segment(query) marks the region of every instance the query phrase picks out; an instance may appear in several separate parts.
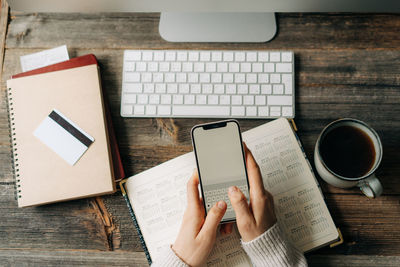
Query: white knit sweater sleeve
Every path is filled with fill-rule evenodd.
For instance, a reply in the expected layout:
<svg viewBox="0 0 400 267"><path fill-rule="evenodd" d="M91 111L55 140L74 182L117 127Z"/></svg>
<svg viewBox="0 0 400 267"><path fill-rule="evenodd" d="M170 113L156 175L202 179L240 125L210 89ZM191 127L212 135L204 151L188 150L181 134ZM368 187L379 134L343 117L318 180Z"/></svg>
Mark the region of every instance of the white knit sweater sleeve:
<svg viewBox="0 0 400 267"><path fill-rule="evenodd" d="M302 252L293 247L291 243L286 239L277 223L261 235L253 240L248 242L242 242L242 246L251 260L255 267L292 267L300 267L308 266L305 258Z"/></svg>
<svg viewBox="0 0 400 267"><path fill-rule="evenodd" d="M152 263L151 267L190 267L182 261L174 252L171 247L170 245L169 247L167 247L163 250L162 255L159 259L159 260Z"/></svg>
<svg viewBox="0 0 400 267"><path fill-rule="evenodd" d="M276 267L303 267L307 266L307 262L302 252L299 251L292 246L289 241L287 241L277 223L265 232L254 240L247 242L242 242L242 246L255 267L267 267L271 266ZM188 267L173 251L170 246L165 248L162 255L159 259L159 261L153 262L152 267L157 267L161 266L166 267Z"/></svg>

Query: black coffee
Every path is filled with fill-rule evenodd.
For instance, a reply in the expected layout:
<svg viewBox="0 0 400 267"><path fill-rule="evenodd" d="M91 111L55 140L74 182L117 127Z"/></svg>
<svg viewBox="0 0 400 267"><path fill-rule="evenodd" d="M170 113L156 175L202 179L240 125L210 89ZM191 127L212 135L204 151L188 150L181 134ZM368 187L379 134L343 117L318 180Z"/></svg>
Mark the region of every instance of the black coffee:
<svg viewBox="0 0 400 267"><path fill-rule="evenodd" d="M360 177L366 174L373 166L376 154L373 142L367 134L358 128L350 126L339 126L326 134L320 146L320 153L323 160L331 171L344 177L353 178Z"/></svg>

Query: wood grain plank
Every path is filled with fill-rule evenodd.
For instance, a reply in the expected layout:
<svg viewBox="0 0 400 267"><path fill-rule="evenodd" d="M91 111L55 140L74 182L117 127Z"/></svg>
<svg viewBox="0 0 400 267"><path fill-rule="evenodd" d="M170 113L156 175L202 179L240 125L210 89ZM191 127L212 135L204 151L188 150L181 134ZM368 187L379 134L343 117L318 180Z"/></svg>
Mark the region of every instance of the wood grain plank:
<svg viewBox="0 0 400 267"><path fill-rule="evenodd" d="M258 44L228 43L169 43L161 39L158 31L159 13L153 13L75 14L49 13L30 14L13 12L7 42L7 48L45 48L54 47L60 44L66 44L71 48L111 48L115 49L136 48L165 48L238 49L318 49L341 50L364 49L399 49L400 43L398 36L398 29L400 25L398 14L303 14L296 13L288 14L278 14L277 18L278 26L278 33L272 42Z"/></svg>
<svg viewBox="0 0 400 267"><path fill-rule="evenodd" d="M8 25L8 19L9 7L7 1L3 0L5 1L0 1L0 79L1 79L3 68L4 51L5 47L7 29Z"/></svg>
<svg viewBox="0 0 400 267"><path fill-rule="evenodd" d="M2 266L54 266L56 267L61 265L66 266L148 266L148 265L144 252L130 252L126 251L122 252L111 252L89 251L64 251L47 250L45 249L41 250L37 249L29 250L5 249L0 249L0 258Z"/></svg>
<svg viewBox="0 0 400 267"><path fill-rule="evenodd" d="M307 258L309 266L313 266L334 267L338 266L347 267L355 266L368 267L384 266L387 267L396 267L400 265L400 256L370 256L362 255L364 256L354 255L312 255Z"/></svg>
<svg viewBox="0 0 400 267"><path fill-rule="evenodd" d="M1 216L0 239L0 249L8 248L29 249L47 249L50 247L53 249L86 249L106 251L113 248L109 242L109 235L107 231L102 212L100 211L95 198L80 200L29 208L17 208L17 202L14 198L14 183L0 183L0 212ZM118 233L118 229L114 229L115 235Z"/></svg>

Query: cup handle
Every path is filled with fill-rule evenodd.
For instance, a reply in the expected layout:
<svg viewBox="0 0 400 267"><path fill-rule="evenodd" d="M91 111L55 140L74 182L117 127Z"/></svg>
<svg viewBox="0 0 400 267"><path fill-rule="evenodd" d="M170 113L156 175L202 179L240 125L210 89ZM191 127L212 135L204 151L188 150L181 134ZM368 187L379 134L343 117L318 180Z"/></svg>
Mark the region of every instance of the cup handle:
<svg viewBox="0 0 400 267"><path fill-rule="evenodd" d="M358 185L360 189L366 196L370 198L374 198L379 196L382 194L383 190L383 188L379 180L375 175L376 174L372 174L371 176L365 179L361 180L358 184Z"/></svg>

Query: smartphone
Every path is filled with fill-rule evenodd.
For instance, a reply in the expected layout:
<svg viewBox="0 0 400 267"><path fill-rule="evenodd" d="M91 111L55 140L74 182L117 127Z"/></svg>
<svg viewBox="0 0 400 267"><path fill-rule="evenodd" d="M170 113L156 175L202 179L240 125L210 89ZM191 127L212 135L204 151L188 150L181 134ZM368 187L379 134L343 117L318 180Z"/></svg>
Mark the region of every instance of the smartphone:
<svg viewBox="0 0 400 267"><path fill-rule="evenodd" d="M192 141L193 147L195 154L199 177L204 206L206 213L214 206L217 201L224 200L227 204L227 210L221 222L223 223L235 221L236 217L228 196L228 188L231 186L237 186L244 194L249 201L249 186L245 160L245 156L239 124L236 120L226 120L222 121L204 124L194 126L191 131Z"/></svg>

